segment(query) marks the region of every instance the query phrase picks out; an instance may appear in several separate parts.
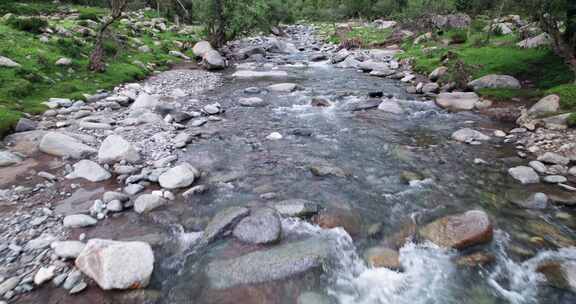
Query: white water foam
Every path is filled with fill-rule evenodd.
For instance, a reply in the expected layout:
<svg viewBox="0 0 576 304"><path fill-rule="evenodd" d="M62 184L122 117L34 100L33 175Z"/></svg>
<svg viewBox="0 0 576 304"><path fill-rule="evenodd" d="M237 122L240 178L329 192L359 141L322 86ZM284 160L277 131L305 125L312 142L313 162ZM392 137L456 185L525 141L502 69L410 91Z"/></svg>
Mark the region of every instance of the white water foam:
<svg viewBox="0 0 576 304"><path fill-rule="evenodd" d="M576 247L562 248L557 251L543 251L539 253L534 257L521 263L517 263L510 259L507 254L505 249L510 237L501 231L497 231L495 236L497 248L497 266L488 278L489 285L501 296L513 304L539 303L537 298L540 285L545 282L545 277L536 271L537 267L543 262L552 260L557 261L565 261L569 260L576 261Z"/></svg>
<svg viewBox="0 0 576 304"><path fill-rule="evenodd" d="M351 238L343 229L339 228L325 230L304 222L292 220L283 220L283 228L291 233L321 236L332 241L335 256L332 263L325 268L330 277L331 285L327 292L342 304L385 304L446 303L451 289L447 287L456 268L451 260L455 253L438 247L430 243L417 245L412 243L408 244L400 250L400 260L405 272L398 272L384 268L368 268L358 254Z"/></svg>

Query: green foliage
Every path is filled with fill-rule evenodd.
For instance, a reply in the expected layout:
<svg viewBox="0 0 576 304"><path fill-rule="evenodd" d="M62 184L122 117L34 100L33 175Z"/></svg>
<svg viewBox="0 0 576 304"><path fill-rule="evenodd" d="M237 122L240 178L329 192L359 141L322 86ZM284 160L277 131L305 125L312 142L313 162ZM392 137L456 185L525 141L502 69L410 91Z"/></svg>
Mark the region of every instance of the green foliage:
<svg viewBox="0 0 576 304"><path fill-rule="evenodd" d="M561 108L565 110L576 110L576 84L564 84L550 89L545 93L550 94L556 94L560 96Z"/></svg>
<svg viewBox="0 0 576 304"><path fill-rule="evenodd" d="M48 26L48 22L44 19L36 17L19 17L15 18L8 19L6 23L15 29L32 33L37 33L35 34L41 33L41 29Z"/></svg>
<svg viewBox="0 0 576 304"><path fill-rule="evenodd" d="M468 38L466 31L456 31L452 33L450 33L450 43L453 44L462 44L467 42Z"/></svg>
<svg viewBox="0 0 576 304"><path fill-rule="evenodd" d="M56 12L58 10L58 6L50 1L46 1L42 2L38 1L30 1L8 0L2 0L0 4L0 15L10 13L23 16L38 15Z"/></svg>
<svg viewBox="0 0 576 304"><path fill-rule="evenodd" d="M85 13L80 13L79 18L81 20L86 20L99 21L99 15L95 12L83 12Z"/></svg>
<svg viewBox="0 0 576 304"><path fill-rule="evenodd" d="M569 117L568 116L567 124L569 127L574 128L576 127L576 113L571 113Z"/></svg>
<svg viewBox="0 0 576 304"><path fill-rule="evenodd" d="M17 112L6 109L2 107L0 107L0 138L9 132L13 125L17 123L21 116L21 114ZM0 101L1 105L2 101Z"/></svg>

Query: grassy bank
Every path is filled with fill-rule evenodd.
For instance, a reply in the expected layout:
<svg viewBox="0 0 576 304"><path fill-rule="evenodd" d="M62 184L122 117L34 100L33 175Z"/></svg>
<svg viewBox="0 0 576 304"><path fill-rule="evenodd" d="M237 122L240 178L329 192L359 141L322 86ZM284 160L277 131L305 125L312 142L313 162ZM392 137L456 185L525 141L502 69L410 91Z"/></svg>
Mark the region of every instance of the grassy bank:
<svg viewBox="0 0 576 304"><path fill-rule="evenodd" d="M142 31L136 32L126 23L117 23L105 45L107 68L105 73L96 73L88 71L88 59L93 47L94 35L81 33L80 29L86 30L92 24L92 33L96 27L88 20L98 20L108 13L103 8L77 7L79 18L71 19L49 20L49 27L55 31L67 32L71 34L52 34L48 40L43 42L40 34L20 29L12 21L6 20L0 22L0 55L10 58L20 64L20 68L0 68L0 135L7 132L23 113L40 113L45 110L41 103L52 97L78 99L83 99L85 94L91 94L103 89L110 89L121 83L142 79L155 70L163 69L180 60L168 54L170 50L181 50L180 46L184 44L188 46L198 40L199 34L184 35L169 31ZM26 12L33 12L46 8L44 4L25 4ZM56 61L63 57L72 59L72 64L68 66L56 66ZM142 52L137 49L143 45L149 46L150 52ZM18 3L13 13L20 12L22 3ZM150 12L145 20L155 16ZM55 8L61 12L62 7ZM191 53L185 49L181 51Z"/></svg>

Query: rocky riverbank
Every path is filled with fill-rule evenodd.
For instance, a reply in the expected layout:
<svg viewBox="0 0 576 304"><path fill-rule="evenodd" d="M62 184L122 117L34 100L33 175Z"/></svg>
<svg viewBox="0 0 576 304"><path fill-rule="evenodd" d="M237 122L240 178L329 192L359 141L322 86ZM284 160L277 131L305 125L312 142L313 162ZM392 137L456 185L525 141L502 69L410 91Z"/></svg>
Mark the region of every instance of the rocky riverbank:
<svg viewBox="0 0 576 304"><path fill-rule="evenodd" d="M98 303L105 300L120 303L188 303L192 295L204 303L232 303L242 295L247 303L279 303L283 297L302 303L331 303L342 299L323 290L320 279L352 258L363 265L358 272L370 272L364 268L378 268L400 271L413 266L403 259L407 243L429 241L432 247L454 250L456 258L448 265L481 266L496 263L495 234L507 225L491 211L465 205L451 211L431 203L447 199L452 193L443 191L422 200L408 195L432 180L453 185L442 176L428 177L426 172L405 171L391 179L377 178L373 166L360 167L367 159L353 159L354 164L339 163L328 153L335 142L310 122L285 130L269 112L294 111L295 104L310 111L339 108L347 119L381 122L382 116L397 124L416 112L426 115L444 115L444 110L475 110L487 104L472 92L443 92L435 82L422 83L407 63L397 60L398 48L352 51L319 41L308 26L292 26L285 29L286 36L258 37L232 42L218 53L203 41L193 49L205 68L212 70L228 64L236 68L235 73L215 73L197 69L168 71L140 83L126 84L88 98L86 102L54 98L45 103L52 109L34 119L22 119L16 128L18 132L6 137L0 156L0 210L2 238L0 245L0 296L11 302L39 302L35 295L47 295L46 303ZM569 144L563 131L482 128L473 123L469 127L454 129L450 124L438 144L399 144L394 152L382 151L383 142L372 150L384 154L398 153L396 163L428 149L445 153L466 144L477 146L516 146L522 158L539 158L528 167L511 169L510 174L521 181L537 182L541 179L530 170L535 167L562 195L536 194L524 206L550 208L572 208L574 178ZM398 186L393 190L386 190L378 197L365 200L386 201L389 196L414 198L414 210L405 225L383 228L383 215L373 214L380 220L370 224L360 212L375 206L341 202L343 196L330 196L322 188L335 183L348 192L364 178L380 188ZM357 70L363 82L376 84L363 96L344 91L333 95L301 85L298 70L305 70L315 64L333 66L343 73ZM531 220L538 234L525 237L543 250L574 247L574 234ZM573 290L574 260L562 257L537 265L555 286ZM373 89L389 79L403 90L427 93L410 101L401 99L407 94ZM306 179L315 185L319 201L304 199L308 194L289 187ZM480 156L462 161L465 166L490 166L498 161ZM295 166L299 175L283 185L288 193L265 182L293 174ZM302 158L292 149L318 145L319 154ZM358 258L352 241L371 244L365 251L366 266ZM355 129L351 121L339 130L340 136L372 129ZM358 133L350 137L366 140L366 144L380 140L377 136ZM557 210L565 222L573 221L573 209ZM490 77L476 83L509 81L508 77ZM144 292L103 292L144 288ZM239 169L257 171L260 180ZM392 213L396 207L378 206ZM234 191L249 189L251 196ZM218 90L230 95L219 99ZM511 179L501 172L499 180ZM230 152L232 160L220 156Z"/></svg>

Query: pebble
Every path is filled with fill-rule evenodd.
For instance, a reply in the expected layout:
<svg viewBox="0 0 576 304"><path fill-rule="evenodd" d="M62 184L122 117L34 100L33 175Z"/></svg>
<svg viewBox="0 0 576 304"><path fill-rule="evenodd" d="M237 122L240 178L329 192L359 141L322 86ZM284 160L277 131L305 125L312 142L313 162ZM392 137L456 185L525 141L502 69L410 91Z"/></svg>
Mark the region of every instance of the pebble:
<svg viewBox="0 0 576 304"><path fill-rule="evenodd" d="M284 137L279 133L277 132L272 132L271 134L266 137L269 140L280 140Z"/></svg>
<svg viewBox="0 0 576 304"><path fill-rule="evenodd" d="M567 182L567 178L563 176L556 175L552 175L550 176L546 176L542 179L547 183L556 184L562 183L566 183Z"/></svg>

